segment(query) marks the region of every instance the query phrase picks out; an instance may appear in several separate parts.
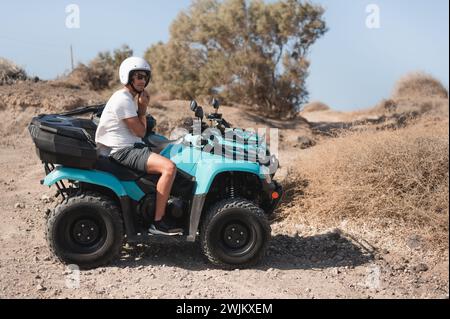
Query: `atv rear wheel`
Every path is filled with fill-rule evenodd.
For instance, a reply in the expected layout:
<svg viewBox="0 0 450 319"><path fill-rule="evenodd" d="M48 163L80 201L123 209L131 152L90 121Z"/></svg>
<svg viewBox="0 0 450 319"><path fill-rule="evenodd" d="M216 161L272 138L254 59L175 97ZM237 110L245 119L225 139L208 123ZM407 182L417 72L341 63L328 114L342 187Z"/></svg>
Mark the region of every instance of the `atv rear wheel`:
<svg viewBox="0 0 450 319"><path fill-rule="evenodd" d="M119 254L123 245L124 231L119 208L116 203L106 196L94 193L89 193L83 195L70 197L56 208L50 215L47 222L47 231L46 236L50 249L59 260L67 264L74 264L78 266L82 269L89 269L98 267L107 264Z"/></svg>
<svg viewBox="0 0 450 319"><path fill-rule="evenodd" d="M229 199L221 202L212 207L207 214L201 228L201 245L204 253L210 262L218 266L229 268L243 268L251 266L257 263L264 257L271 234L271 230L268 222L263 210L259 208L254 204L244 199Z"/></svg>

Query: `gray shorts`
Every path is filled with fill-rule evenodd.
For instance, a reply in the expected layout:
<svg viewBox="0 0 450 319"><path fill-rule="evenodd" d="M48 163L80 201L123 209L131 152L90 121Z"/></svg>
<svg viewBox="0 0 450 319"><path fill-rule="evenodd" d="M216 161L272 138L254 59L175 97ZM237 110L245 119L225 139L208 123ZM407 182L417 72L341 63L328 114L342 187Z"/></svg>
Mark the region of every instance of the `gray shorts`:
<svg viewBox="0 0 450 319"><path fill-rule="evenodd" d="M136 144L132 147L128 147L120 150L110 155L113 160L126 167L143 173L147 173L147 166L148 160L152 152L150 147L144 144Z"/></svg>

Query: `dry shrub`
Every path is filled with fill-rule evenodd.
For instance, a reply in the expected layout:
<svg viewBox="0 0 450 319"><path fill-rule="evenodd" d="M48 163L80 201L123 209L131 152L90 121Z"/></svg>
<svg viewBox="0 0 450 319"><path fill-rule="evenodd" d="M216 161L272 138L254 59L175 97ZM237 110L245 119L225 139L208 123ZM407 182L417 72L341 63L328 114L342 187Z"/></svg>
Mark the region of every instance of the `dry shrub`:
<svg viewBox="0 0 450 319"><path fill-rule="evenodd" d="M114 78L115 73L113 68L110 66L94 59L88 66L81 64L76 68L72 77L75 81L74 80L74 84L87 84L90 89L96 91L104 90L109 88Z"/></svg>
<svg viewBox="0 0 450 319"><path fill-rule="evenodd" d="M297 164L298 172L288 191L291 195L291 203L283 212L292 223L306 222L327 225L348 221L370 225L381 232L387 224L399 231L395 235L402 237L402 229L413 229L419 232L435 245L448 247L449 153L449 134L447 121L425 121L401 130L391 131L355 133L337 138L315 148L310 152L304 154Z"/></svg>
<svg viewBox="0 0 450 319"><path fill-rule="evenodd" d="M415 113L418 115L431 115L446 118L449 114L449 106L448 91L440 81L427 74L419 72L415 72L405 76L398 81L392 94L391 98L383 100L373 108L359 113L369 115L385 115L390 116L394 114L408 114Z"/></svg>
<svg viewBox="0 0 450 319"><path fill-rule="evenodd" d="M417 72L408 74L399 80L394 90L393 95L393 99L414 98L439 98L448 99L448 92L441 82L432 76L422 72Z"/></svg>
<svg viewBox="0 0 450 319"><path fill-rule="evenodd" d="M23 69L12 62L6 59L0 57L0 85L9 84L14 84L16 81L25 80L28 78L26 73Z"/></svg>
<svg viewBox="0 0 450 319"><path fill-rule="evenodd" d="M398 105L396 101L392 99L384 99L380 102L372 109L370 111L377 113L393 113L397 111L398 109Z"/></svg>
<svg viewBox="0 0 450 319"><path fill-rule="evenodd" d="M329 111L330 109L330 107L324 103L320 102L311 102L304 106L303 111L303 112L307 113L308 112L314 112L325 111Z"/></svg>
<svg viewBox="0 0 450 319"><path fill-rule="evenodd" d="M169 101L173 99L173 98L169 93L161 92L157 91L152 85L151 82L148 88L148 89L151 96L151 100L164 102L165 101Z"/></svg>
<svg viewBox="0 0 450 319"><path fill-rule="evenodd" d="M121 64L126 58L133 56L133 50L130 49L128 45L122 45L121 47L116 49L112 52L109 51L101 52L92 60L87 65L80 63L68 76L64 76L60 81L66 82L76 86L88 86L90 90L99 91L115 88L114 87L119 84L119 76L118 72Z"/></svg>

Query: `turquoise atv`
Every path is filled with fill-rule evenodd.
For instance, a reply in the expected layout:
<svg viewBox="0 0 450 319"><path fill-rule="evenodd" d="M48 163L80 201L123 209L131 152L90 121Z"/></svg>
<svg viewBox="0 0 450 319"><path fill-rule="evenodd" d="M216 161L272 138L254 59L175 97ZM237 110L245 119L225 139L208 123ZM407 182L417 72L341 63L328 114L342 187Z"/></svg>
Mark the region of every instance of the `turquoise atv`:
<svg viewBox="0 0 450 319"><path fill-rule="evenodd" d="M176 239L192 242L199 240L204 253L212 264L227 268L248 267L257 263L263 258L271 235L268 219L280 202L283 190L273 178L278 168L278 160L269 151L263 139L253 132L233 128L217 111L219 107L218 100L212 100L215 112L206 116L209 126L205 121L204 109L193 100L190 107L195 114L193 125L177 138L170 140L153 132L157 121L148 116L148 132L144 142L157 152L173 161L177 167L177 174L168 204L165 218L185 232ZM108 157L100 157L93 139L104 104L55 115L41 115L33 119L29 127L39 157L45 166L46 176L40 183L48 187L56 186L62 202L48 215L46 235L50 249L62 263L75 264L84 269L96 268L112 261L120 254L124 243L141 243L150 242L157 237L148 233L148 229L154 218L156 199L156 186L159 176L145 175L122 166Z"/></svg>

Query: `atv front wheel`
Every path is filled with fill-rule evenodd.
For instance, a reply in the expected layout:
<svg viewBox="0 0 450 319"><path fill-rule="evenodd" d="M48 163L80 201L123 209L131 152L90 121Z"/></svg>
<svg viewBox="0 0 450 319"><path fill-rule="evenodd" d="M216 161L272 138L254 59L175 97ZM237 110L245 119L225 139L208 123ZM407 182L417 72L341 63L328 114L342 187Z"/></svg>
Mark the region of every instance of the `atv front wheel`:
<svg viewBox="0 0 450 319"><path fill-rule="evenodd" d="M59 260L67 264L74 264L78 266L82 269L89 269L98 267L107 264L119 254L123 245L124 231L119 208L116 203L106 196L94 193L89 193L79 196L70 197L55 209L50 215L47 222L47 231L46 236L50 249Z"/></svg>
<svg viewBox="0 0 450 319"><path fill-rule="evenodd" d="M230 199L221 202L212 207L207 214L201 228L201 245L204 253L210 262L218 266L229 268L234 268L238 267L242 268L251 266L257 263L264 257L271 234L271 229L263 210L259 208L254 204L244 199Z"/></svg>

